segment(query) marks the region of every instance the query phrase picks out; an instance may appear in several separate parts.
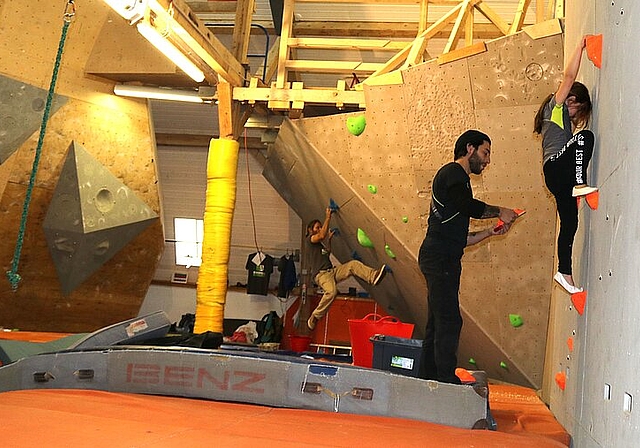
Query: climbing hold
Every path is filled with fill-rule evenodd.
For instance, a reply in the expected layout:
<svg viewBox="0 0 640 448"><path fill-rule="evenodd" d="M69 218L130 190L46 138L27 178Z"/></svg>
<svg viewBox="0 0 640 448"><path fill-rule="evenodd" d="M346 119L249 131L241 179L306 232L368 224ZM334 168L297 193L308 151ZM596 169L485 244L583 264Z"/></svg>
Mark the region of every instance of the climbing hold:
<svg viewBox="0 0 640 448"><path fill-rule="evenodd" d="M467 370L459 367L455 369L455 375L459 378L462 383L473 383L477 381L475 377Z"/></svg>
<svg viewBox="0 0 640 448"><path fill-rule="evenodd" d="M473 358L469 358L468 363L473 365L475 366L477 364L475 359Z"/></svg>
<svg viewBox="0 0 640 448"><path fill-rule="evenodd" d="M593 210L597 210L599 201L599 191L595 191L595 192L590 193L585 196L585 200L588 206Z"/></svg>
<svg viewBox="0 0 640 448"><path fill-rule="evenodd" d="M390 248L388 244L386 244L385 247L385 251L388 256L393 259L397 258L396 257L396 256Z"/></svg>
<svg viewBox="0 0 640 448"><path fill-rule="evenodd" d="M602 58L602 43L603 37L601 33L596 35L591 35L587 36L586 40L586 44L587 56L597 68L601 68Z"/></svg>
<svg viewBox="0 0 640 448"><path fill-rule="evenodd" d="M523 325L523 320L521 316L517 314L509 314L509 318L510 322L513 327L518 327Z"/></svg>
<svg viewBox="0 0 640 448"><path fill-rule="evenodd" d="M330 198L329 207L329 209L333 212L337 212L339 209L339 207L334 200Z"/></svg>
<svg viewBox="0 0 640 448"><path fill-rule="evenodd" d="M361 115L354 116L348 117L346 123L348 131L352 134L356 136L360 135L364 132L366 125L366 120L365 116L361 114Z"/></svg>
<svg viewBox="0 0 640 448"><path fill-rule="evenodd" d="M335 227L330 229L330 232L332 232L334 236L338 236L340 235L340 231L339 228Z"/></svg>
<svg viewBox="0 0 640 448"><path fill-rule="evenodd" d="M355 260L362 261L362 259L360 255L359 255L356 250L352 251L351 258Z"/></svg>
<svg viewBox="0 0 640 448"><path fill-rule="evenodd" d="M375 185L369 184L367 188L371 194L376 194L377 192L377 187Z"/></svg>
<svg viewBox="0 0 640 448"><path fill-rule="evenodd" d="M373 248L374 246L372 242L366 234L361 228L358 228L357 233L357 237L359 244L365 247L369 248Z"/></svg>
<svg viewBox="0 0 640 448"><path fill-rule="evenodd" d="M567 345L570 352L573 352L574 346L574 342L573 337L569 337L567 340Z"/></svg>
<svg viewBox="0 0 640 448"><path fill-rule="evenodd" d="M581 291L571 295L571 301L579 315L583 314L586 302L587 295L587 291Z"/></svg>
<svg viewBox="0 0 640 448"><path fill-rule="evenodd" d="M404 223L408 223L409 219L407 216L403 216L402 218L402 222Z"/></svg>
<svg viewBox="0 0 640 448"><path fill-rule="evenodd" d="M566 386L566 377L564 373L562 372L558 372L555 376L555 381L559 388L564 391Z"/></svg>
<svg viewBox="0 0 640 448"><path fill-rule="evenodd" d="M508 365L503 361L500 362L500 367L506 370L508 370Z"/></svg>
<svg viewBox="0 0 640 448"><path fill-rule="evenodd" d="M501 230L504 225L504 222L500 219L499 218L494 228L494 232ZM526 213L526 211L522 209L513 209L513 210L516 214L516 218L520 217Z"/></svg>

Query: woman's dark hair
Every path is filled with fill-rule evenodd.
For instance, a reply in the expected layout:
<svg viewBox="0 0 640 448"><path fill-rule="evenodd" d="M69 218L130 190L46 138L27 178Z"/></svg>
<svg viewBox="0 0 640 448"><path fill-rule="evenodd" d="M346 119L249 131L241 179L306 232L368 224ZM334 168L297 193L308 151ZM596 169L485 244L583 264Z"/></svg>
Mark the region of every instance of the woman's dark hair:
<svg viewBox="0 0 640 448"><path fill-rule="evenodd" d="M586 86L579 82L574 82L571 89L568 94L567 98L573 97L576 103L581 104L573 120L576 127L585 127L588 123L592 109L592 105L589 92ZM543 117L543 111L547 103L550 101L554 94L550 94L543 101L534 119L534 132L538 134L542 133Z"/></svg>
<svg viewBox="0 0 640 448"><path fill-rule="evenodd" d="M491 141L488 135L477 130L467 130L458 138L455 144L454 155L454 161L461 157L464 157L467 153L467 144L470 144L476 148L476 149L486 141L491 145Z"/></svg>
<svg viewBox="0 0 640 448"><path fill-rule="evenodd" d="M313 228L316 223L318 223L322 224L320 220L316 219L310 221L306 229L306 236L309 236L310 232Z"/></svg>
<svg viewBox="0 0 640 448"><path fill-rule="evenodd" d="M568 98L573 96L576 103L580 104L580 105L573 120L577 127L585 127L588 123L592 109L592 105L589 92L586 86L579 82L574 82L568 96Z"/></svg>

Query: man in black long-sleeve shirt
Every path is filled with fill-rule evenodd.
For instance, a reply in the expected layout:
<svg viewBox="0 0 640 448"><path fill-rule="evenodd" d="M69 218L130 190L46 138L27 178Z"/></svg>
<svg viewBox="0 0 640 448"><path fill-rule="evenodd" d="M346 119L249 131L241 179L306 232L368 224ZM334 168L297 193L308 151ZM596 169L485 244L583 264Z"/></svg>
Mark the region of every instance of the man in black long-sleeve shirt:
<svg viewBox="0 0 640 448"><path fill-rule="evenodd" d="M421 369L423 378L452 383L461 383L455 374L459 337L463 322L460 312L458 294L462 269L461 260L465 247L479 242L491 236L506 233L517 214L512 209L490 205L473 198L469 174L479 175L490 162L491 140L486 134L476 130L469 130L462 134L455 143L454 160L440 168L432 181L432 195L427 233L419 251L418 262L428 286L428 314L425 338L425 350ZM483 219L497 217L506 224L502 227L490 228L477 232L469 232L470 218Z"/></svg>

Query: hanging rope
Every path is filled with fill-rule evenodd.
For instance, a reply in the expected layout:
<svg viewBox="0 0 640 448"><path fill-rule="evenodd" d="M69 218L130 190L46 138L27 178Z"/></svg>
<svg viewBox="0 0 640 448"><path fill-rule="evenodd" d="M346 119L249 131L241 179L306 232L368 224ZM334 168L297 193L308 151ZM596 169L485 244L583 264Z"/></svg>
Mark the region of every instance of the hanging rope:
<svg viewBox="0 0 640 448"><path fill-rule="evenodd" d="M252 219L252 223L254 242L257 253L261 252L258 243L257 238L255 216L253 204L253 200L251 186L251 176L250 169L249 154L247 140L247 132L245 127L244 132L244 145L246 165L247 170L248 190L248 195L251 213Z"/></svg>
<svg viewBox="0 0 640 448"><path fill-rule="evenodd" d="M16 291L21 278L17 271L23 243L29 206L40 159L47 124L49 116L62 55L68 28L75 13L75 5L73 0L68 0L63 17L63 25L52 77L45 106L39 137L29 181L24 202L18 236L11 266L11 270L6 273L13 290Z"/></svg>

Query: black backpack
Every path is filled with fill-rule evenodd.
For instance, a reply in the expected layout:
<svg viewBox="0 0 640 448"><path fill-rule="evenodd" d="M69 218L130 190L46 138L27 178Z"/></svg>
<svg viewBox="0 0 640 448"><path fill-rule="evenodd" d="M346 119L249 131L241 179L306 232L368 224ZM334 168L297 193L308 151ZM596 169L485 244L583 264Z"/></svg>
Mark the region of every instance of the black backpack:
<svg viewBox="0 0 640 448"><path fill-rule="evenodd" d="M268 343L270 342L277 343L281 342L283 329L283 319L279 317L276 311L272 311L263 316L263 317L258 325L259 339L257 342L262 343Z"/></svg>

